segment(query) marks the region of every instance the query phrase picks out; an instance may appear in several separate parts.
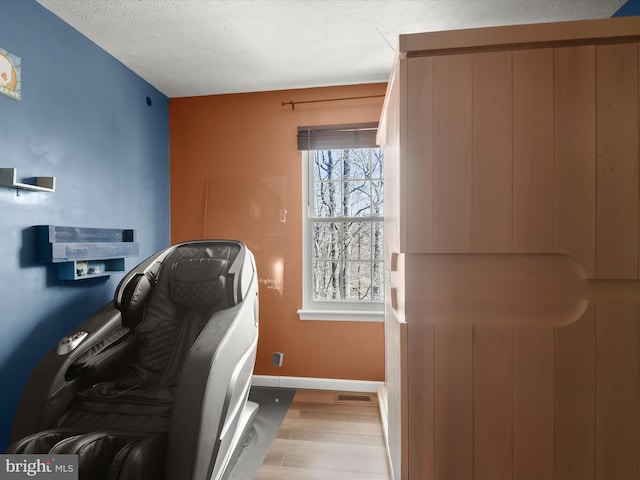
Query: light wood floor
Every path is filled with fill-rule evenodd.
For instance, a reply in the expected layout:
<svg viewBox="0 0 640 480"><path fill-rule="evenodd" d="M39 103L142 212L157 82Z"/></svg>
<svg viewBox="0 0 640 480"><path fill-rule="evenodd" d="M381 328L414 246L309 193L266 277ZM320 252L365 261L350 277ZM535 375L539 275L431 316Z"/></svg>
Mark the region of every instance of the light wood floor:
<svg viewBox="0 0 640 480"><path fill-rule="evenodd" d="M339 393L357 396L362 395L349 392L341 392L298 389L296 394L278 433L267 454L254 480L389 480L386 453L376 394L367 393L373 401L370 405L358 399L354 401L337 400Z"/></svg>

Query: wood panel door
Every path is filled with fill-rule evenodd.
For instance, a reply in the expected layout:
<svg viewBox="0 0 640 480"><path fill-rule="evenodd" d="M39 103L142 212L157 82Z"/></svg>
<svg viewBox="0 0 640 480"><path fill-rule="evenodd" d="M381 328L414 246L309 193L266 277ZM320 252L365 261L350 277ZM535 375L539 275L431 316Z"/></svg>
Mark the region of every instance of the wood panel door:
<svg viewBox="0 0 640 480"><path fill-rule="evenodd" d="M400 145L402 204L407 213L399 227L406 235L406 262L418 255L445 254L565 254L579 262L587 278L640 279L639 76L640 54L637 42L601 45L578 45L413 57L408 59L405 109L401 115L409 136ZM637 302L592 303L578 322L556 328L434 324L429 319L420 286L412 285L411 266L406 264L406 353L406 446L408 467L401 478L491 480L637 479L640 446L639 335Z"/></svg>

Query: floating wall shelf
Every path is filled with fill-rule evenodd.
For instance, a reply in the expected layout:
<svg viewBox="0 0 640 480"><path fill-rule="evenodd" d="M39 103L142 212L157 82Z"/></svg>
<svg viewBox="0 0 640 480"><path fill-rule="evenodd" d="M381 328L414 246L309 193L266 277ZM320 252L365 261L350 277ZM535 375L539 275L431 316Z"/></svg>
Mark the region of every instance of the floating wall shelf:
<svg viewBox="0 0 640 480"><path fill-rule="evenodd" d="M135 241L136 233L134 229L115 229L72 227L45 225L35 226L38 249L38 260L42 263L58 263L58 278L62 280L78 280L96 277L108 276L112 273L120 273L125 271L125 257L138 256L139 252L139 244Z"/></svg>
<svg viewBox="0 0 640 480"><path fill-rule="evenodd" d="M34 183L28 183L16 182L17 175L16 168L0 168L0 185L13 188L26 190L46 192L55 192L55 177L35 177L32 179Z"/></svg>

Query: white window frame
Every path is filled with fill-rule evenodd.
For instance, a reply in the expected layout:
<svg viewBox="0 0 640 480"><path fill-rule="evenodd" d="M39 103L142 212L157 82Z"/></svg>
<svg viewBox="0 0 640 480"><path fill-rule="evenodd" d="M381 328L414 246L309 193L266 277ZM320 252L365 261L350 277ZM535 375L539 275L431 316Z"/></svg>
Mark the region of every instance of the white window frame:
<svg viewBox="0 0 640 480"><path fill-rule="evenodd" d="M301 320L350 321L373 322L384 322L384 302L317 301L313 299L312 284L312 253L311 248L312 210L313 180L311 163L313 158L313 151L302 151L302 197L303 201L302 210L302 234L303 246L302 273L303 307L297 311Z"/></svg>

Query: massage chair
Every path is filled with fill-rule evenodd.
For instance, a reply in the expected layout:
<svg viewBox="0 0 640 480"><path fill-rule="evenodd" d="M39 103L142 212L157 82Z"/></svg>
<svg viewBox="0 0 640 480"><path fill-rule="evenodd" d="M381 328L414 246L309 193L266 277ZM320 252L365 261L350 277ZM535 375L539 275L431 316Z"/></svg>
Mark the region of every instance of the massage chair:
<svg viewBox="0 0 640 480"><path fill-rule="evenodd" d="M225 478L253 424L258 405L247 400L255 360L258 335L257 273L253 256L246 246L236 241L211 240L181 243L158 252L127 273L118 286L112 301L86 320L48 352L29 378L18 405L12 433L12 443L6 453L25 454L78 454L79 480L215 480Z"/></svg>

